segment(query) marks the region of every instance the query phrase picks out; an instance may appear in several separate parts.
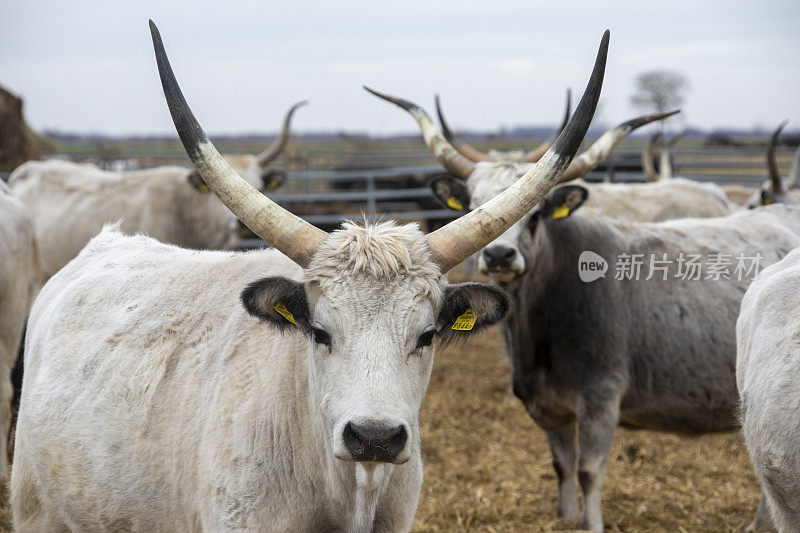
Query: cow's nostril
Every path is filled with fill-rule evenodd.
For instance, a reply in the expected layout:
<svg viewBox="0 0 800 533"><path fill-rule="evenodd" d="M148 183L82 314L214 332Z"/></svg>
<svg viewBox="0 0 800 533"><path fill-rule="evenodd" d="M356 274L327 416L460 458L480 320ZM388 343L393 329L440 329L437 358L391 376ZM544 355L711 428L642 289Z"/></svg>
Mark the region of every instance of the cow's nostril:
<svg viewBox="0 0 800 533"><path fill-rule="evenodd" d="M509 248L506 252L504 258L507 260L513 259L516 254L516 250L512 248Z"/></svg>
<svg viewBox="0 0 800 533"><path fill-rule="evenodd" d="M407 439L407 433L404 425L392 426L383 426L361 425L348 422L344 429L342 437L346 447L355 461L394 462L405 446Z"/></svg>

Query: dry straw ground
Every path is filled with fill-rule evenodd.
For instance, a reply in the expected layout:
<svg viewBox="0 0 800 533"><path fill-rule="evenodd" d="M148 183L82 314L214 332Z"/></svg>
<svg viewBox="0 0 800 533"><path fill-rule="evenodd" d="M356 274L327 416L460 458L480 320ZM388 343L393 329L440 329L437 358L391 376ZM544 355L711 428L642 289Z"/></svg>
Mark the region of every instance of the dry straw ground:
<svg viewBox="0 0 800 533"><path fill-rule="evenodd" d="M435 368L421 414L425 478L414 527L414 531L548 531L569 529L569 525L556 518L556 481L544 433L533 423L518 400L511 394L509 365L504 355L498 329L482 334L463 346L454 346L436 354ZM691 438L647 431L618 430L611 453L603 495L603 510L607 531L669 531L678 532L741 531L749 522L758 503L759 489L739 433L718 434Z"/></svg>

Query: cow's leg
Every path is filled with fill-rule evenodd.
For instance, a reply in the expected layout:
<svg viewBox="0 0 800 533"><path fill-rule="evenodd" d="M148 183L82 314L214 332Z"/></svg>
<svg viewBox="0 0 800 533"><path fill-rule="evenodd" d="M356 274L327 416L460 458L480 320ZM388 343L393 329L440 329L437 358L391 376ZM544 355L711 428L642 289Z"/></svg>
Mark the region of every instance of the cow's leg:
<svg viewBox="0 0 800 533"><path fill-rule="evenodd" d="M596 398L585 397L579 410L578 425L578 447L579 451L578 470L578 478L583 496L583 514L580 525L581 529L586 529L598 532L603 532L603 524L601 506L601 492L607 466L608 455L618 421L618 403L614 401L608 401L598 402Z"/></svg>
<svg viewBox="0 0 800 533"><path fill-rule="evenodd" d="M553 431L547 431L547 437L551 452L554 469L558 477L559 496L558 515L571 523L576 524L580 517L580 512L576 486L576 476L578 463L577 444L577 424L573 422Z"/></svg>
<svg viewBox="0 0 800 533"><path fill-rule="evenodd" d="M762 496L752 522L745 530L746 533L765 533L772 532L777 530L766 501L766 497L762 487Z"/></svg>

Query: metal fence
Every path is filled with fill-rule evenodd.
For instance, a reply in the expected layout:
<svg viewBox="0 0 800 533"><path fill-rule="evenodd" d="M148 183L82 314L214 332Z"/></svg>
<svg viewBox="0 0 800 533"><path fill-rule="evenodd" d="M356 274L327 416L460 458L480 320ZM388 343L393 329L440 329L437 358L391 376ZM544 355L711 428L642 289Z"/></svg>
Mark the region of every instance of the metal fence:
<svg viewBox="0 0 800 533"><path fill-rule="evenodd" d="M303 158L302 167L308 169L348 166L350 170L291 170L287 172L286 186L269 193L269 197L311 223L328 229L338 226L343 220L365 218L373 220L382 218L403 221L419 221L425 229L431 230L461 214L442 207L432 194L429 185L432 178L445 173L429 153L421 150L387 150L344 153L332 158L330 153ZM759 186L766 167L763 147L701 147L675 150L675 174L692 180ZM586 181L637 182L646 181L641 166L641 151L633 149L621 149L614 152L595 170L585 177ZM115 169L142 168L167 164L189 165L185 157L130 154L103 165ZM781 147L776 153L783 173L788 173L793 150ZM300 166L295 158L277 162L276 168L296 168ZM249 239L242 244L246 247L264 246L263 240ZM0 176L7 181L8 172ZM386 167L391 162L400 164Z"/></svg>

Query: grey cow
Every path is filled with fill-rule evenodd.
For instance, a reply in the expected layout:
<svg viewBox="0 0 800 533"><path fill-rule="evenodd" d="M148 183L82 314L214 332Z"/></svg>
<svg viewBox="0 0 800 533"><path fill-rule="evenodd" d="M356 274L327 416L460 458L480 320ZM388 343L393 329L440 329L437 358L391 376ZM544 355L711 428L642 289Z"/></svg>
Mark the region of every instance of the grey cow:
<svg viewBox="0 0 800 533"><path fill-rule="evenodd" d="M740 301L753 275L756 261L762 267L776 262L800 243L800 209L778 205L707 219L684 219L655 223L632 223L616 220L587 208L576 214L589 193L585 187L570 185L553 190L522 222L525 229L518 233L517 247L524 256L526 270L504 285L512 302L504 327L504 335L513 370L513 390L534 420L546 431L559 484L559 514L589 530L602 531L601 489L606 470L607 458L616 425L693 434L736 429L735 327ZM582 252L592 251L609 263L611 271L599 279L583 281L578 273ZM717 254L726 254L732 263L725 278L711 272ZM635 280L635 269L615 269L618 263L635 265L636 254L643 254L641 277ZM575 480L582 489L584 506L580 515ZM736 259L740 254L749 272L736 271ZM702 267L697 280L694 271L688 258ZM648 263L656 259L660 268L648 273Z"/></svg>

